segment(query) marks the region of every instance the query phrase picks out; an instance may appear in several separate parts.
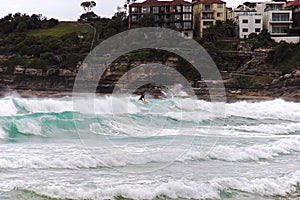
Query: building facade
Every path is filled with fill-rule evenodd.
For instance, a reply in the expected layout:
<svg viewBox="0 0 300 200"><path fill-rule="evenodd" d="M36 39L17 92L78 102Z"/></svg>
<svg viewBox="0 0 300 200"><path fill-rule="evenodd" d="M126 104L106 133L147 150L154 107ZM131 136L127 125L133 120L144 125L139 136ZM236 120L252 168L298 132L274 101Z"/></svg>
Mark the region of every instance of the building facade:
<svg viewBox="0 0 300 200"><path fill-rule="evenodd" d="M289 9L292 10L293 16L293 29L297 30L298 35L300 32L300 0L295 0L290 2L285 6Z"/></svg>
<svg viewBox="0 0 300 200"><path fill-rule="evenodd" d="M267 2L263 3L263 20L264 18L263 26L264 24L264 29L267 29L272 36L277 36L288 35L289 31L292 27L293 22L292 19L292 10L289 10L285 9L287 3L283 2L277 2L273 1L271 2Z"/></svg>
<svg viewBox="0 0 300 200"><path fill-rule="evenodd" d="M203 37L203 34L204 30L216 24L216 21L226 21L227 11L225 2L221 0L195 0L197 1L193 1L194 7L194 22L195 26L194 27L195 31L195 35L199 37Z"/></svg>
<svg viewBox="0 0 300 200"><path fill-rule="evenodd" d="M238 16L239 33L239 37L242 38L248 38L248 37L251 33L255 33L259 34L262 31L263 27L263 19L261 14L259 13L245 13Z"/></svg>
<svg viewBox="0 0 300 200"><path fill-rule="evenodd" d="M237 22L238 26L239 37L242 38L248 38L248 36L252 33L260 33L263 28L263 20L262 13L260 7L261 7L261 3L251 3L247 2L242 5L239 6L231 11L230 15L231 19L235 20Z"/></svg>
<svg viewBox="0 0 300 200"><path fill-rule="evenodd" d="M133 3L129 5L129 28L135 28L139 26L139 21L148 14L153 20L153 25L157 27L163 27L168 28L172 27L175 28L182 33L184 37L189 38L193 38L193 7L192 3L187 1L181 0L165 1L151 0L147 0L139 3Z"/></svg>

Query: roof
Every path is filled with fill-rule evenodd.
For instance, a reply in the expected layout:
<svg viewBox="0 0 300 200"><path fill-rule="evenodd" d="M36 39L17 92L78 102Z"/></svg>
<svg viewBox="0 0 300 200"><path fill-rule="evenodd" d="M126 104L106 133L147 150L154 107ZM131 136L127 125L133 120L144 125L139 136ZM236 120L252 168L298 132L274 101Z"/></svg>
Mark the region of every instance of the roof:
<svg viewBox="0 0 300 200"><path fill-rule="evenodd" d="M288 2L286 6L286 7L293 6L300 6L300 0L293 0L295 1Z"/></svg>
<svg viewBox="0 0 300 200"><path fill-rule="evenodd" d="M143 6L141 5L155 6L172 5L186 5L186 4L190 5L193 3L184 0L180 0L166 1L150 0L146 0L146 1L138 3L133 3L129 5L132 6Z"/></svg>
<svg viewBox="0 0 300 200"><path fill-rule="evenodd" d="M220 3L227 3L221 0L198 0L197 4L198 3L207 4Z"/></svg>

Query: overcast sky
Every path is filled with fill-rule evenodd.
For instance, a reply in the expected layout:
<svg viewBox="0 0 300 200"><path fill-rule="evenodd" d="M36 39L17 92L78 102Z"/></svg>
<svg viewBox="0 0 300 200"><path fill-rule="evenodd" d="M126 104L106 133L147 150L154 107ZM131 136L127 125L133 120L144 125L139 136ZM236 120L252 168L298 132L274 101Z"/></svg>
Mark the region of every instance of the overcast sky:
<svg viewBox="0 0 300 200"><path fill-rule="evenodd" d="M82 7L80 7L80 3L87 0L24 0L1 0L0 13L1 18L10 13L14 13L19 12L23 14L24 13L31 15L32 14L41 14L49 19L53 17L60 20L72 21L77 20L84 11ZM117 6L123 6L125 1L126 0L93 0L98 4L93 10L96 14L102 17L111 17L117 10ZM227 7L235 7L247 0L223 0L227 3ZM254 1L250 0L248 1ZM257 1L263 1L259 0Z"/></svg>

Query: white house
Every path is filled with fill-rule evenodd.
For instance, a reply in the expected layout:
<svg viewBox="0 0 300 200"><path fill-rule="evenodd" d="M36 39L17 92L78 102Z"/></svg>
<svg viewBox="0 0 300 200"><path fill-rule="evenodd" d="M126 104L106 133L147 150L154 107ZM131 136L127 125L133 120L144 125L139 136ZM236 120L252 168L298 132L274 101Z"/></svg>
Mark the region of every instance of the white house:
<svg viewBox="0 0 300 200"><path fill-rule="evenodd" d="M263 28L263 24L262 11L261 13L262 7L262 3L251 3L247 2L242 5L238 6L237 8L232 11L234 12L230 15L237 21L239 29L239 37L242 38L248 38L249 34L254 33L260 33Z"/></svg>
<svg viewBox="0 0 300 200"><path fill-rule="evenodd" d="M263 19L261 14L259 13L245 13L238 16L239 32L239 37L242 38L248 38L249 34L253 33L257 33L258 34L262 31L263 27Z"/></svg>
<svg viewBox="0 0 300 200"><path fill-rule="evenodd" d="M292 27L293 22L292 19L292 10L286 10L284 9L286 4L285 2L275 2L271 1L273 2L265 2L263 5L263 17L264 21L263 24L265 29L267 29L272 36L280 36L287 35Z"/></svg>

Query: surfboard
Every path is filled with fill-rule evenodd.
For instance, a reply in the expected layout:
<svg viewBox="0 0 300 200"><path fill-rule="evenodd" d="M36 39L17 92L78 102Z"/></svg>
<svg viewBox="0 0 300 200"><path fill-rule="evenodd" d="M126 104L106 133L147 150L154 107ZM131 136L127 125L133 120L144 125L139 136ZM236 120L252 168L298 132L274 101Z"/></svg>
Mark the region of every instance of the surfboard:
<svg viewBox="0 0 300 200"><path fill-rule="evenodd" d="M146 105L150 103L146 101L143 101L143 105L144 104Z"/></svg>

